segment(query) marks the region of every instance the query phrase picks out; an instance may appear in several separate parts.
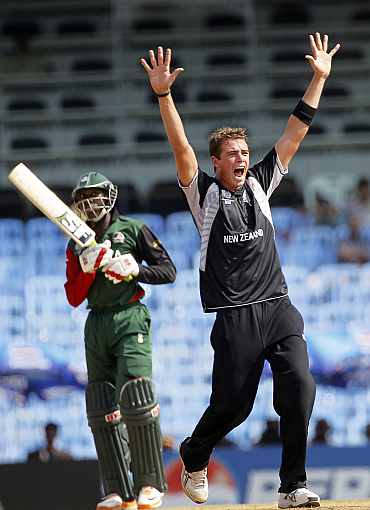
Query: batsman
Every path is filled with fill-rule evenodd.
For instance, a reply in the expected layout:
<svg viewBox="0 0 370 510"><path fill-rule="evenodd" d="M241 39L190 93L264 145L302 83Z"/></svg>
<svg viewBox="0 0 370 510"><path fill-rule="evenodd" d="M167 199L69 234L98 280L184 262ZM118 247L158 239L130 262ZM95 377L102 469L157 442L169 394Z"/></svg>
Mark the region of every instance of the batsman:
<svg viewBox="0 0 370 510"><path fill-rule="evenodd" d="M73 209L96 233L96 245L82 250L72 241L68 243L66 266L67 281L65 285L66 296L71 305L77 307L87 298L89 311L85 326L85 347L88 381L86 392L86 407L88 422L92 432L96 449L104 494L102 500L97 505L97 510L149 510L161 506L166 486L162 455L162 442L159 419L159 409L152 383L152 360L151 319L147 308L141 301L145 293L140 283L151 284L163 284L173 282L176 276L176 269L167 252L152 231L140 221L120 215L116 205L118 191L116 186L100 172L90 172L81 176L72 194Z"/></svg>

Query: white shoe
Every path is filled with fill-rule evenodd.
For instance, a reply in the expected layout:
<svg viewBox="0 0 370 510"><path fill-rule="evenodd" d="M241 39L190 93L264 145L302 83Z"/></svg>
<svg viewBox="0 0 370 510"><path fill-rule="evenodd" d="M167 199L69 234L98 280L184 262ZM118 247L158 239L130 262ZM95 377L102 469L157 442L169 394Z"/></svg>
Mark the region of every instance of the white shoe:
<svg viewBox="0 0 370 510"><path fill-rule="evenodd" d="M122 499L119 495L115 494L111 494L106 496L97 504L96 510L121 510L122 503Z"/></svg>
<svg viewBox="0 0 370 510"><path fill-rule="evenodd" d="M207 501L208 497L208 490L207 467L199 471L190 472L190 473L186 471L183 465L181 476L181 484L184 492L193 502L198 503L203 503Z"/></svg>
<svg viewBox="0 0 370 510"><path fill-rule="evenodd" d="M320 506L320 498L318 495L306 488L299 488L289 493L279 493L278 508L285 509L290 508L307 507L311 508Z"/></svg>
<svg viewBox="0 0 370 510"><path fill-rule="evenodd" d="M153 487L147 486L141 489L138 498L138 510L149 510L157 508L161 506L162 504L164 494Z"/></svg>

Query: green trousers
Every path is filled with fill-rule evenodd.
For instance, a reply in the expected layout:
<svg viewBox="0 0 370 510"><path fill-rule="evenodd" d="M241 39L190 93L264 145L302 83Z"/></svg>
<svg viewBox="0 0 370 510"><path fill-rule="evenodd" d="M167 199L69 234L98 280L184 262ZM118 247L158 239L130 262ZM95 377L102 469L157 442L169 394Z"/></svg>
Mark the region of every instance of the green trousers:
<svg viewBox="0 0 370 510"><path fill-rule="evenodd" d="M138 301L118 311L90 311L85 326L85 348L88 378L88 382L101 382L106 381L112 383L116 388L116 396L117 402L122 385L130 379L137 377L152 377L152 357L151 320L147 307Z"/></svg>

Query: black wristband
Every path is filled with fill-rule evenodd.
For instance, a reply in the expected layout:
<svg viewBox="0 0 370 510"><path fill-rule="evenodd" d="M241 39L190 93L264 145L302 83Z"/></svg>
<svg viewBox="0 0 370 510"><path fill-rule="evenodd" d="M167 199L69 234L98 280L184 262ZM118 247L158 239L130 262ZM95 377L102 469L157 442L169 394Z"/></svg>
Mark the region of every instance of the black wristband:
<svg viewBox="0 0 370 510"><path fill-rule="evenodd" d="M165 97L171 94L171 90L168 90L168 91L162 94L155 94L157 98Z"/></svg>
<svg viewBox="0 0 370 510"><path fill-rule="evenodd" d="M304 123L309 126L310 126L313 120L313 118L317 110L317 109L312 107L306 103L302 100L300 100L291 114L295 116Z"/></svg>

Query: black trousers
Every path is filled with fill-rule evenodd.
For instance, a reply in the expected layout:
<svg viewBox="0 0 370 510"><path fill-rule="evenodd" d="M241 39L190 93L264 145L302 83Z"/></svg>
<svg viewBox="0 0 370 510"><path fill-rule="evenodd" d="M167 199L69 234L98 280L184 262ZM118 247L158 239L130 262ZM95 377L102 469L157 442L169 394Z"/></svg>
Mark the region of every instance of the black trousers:
<svg viewBox="0 0 370 510"><path fill-rule="evenodd" d="M210 404L199 421L191 437L185 439L180 448L181 456L188 472L197 471L207 466L212 451L217 442L245 420L252 410L265 359L269 362L273 373L273 401L274 409L280 417L280 432L282 444L282 459L280 471L281 488L279 492L287 492L305 486L306 478L305 465L308 427L315 396L315 383L309 370L309 366L306 342L303 335L304 326L302 316L291 303L288 297L278 299L237 308L225 309L218 312L211 334L211 343L214 350L214 360Z"/></svg>

